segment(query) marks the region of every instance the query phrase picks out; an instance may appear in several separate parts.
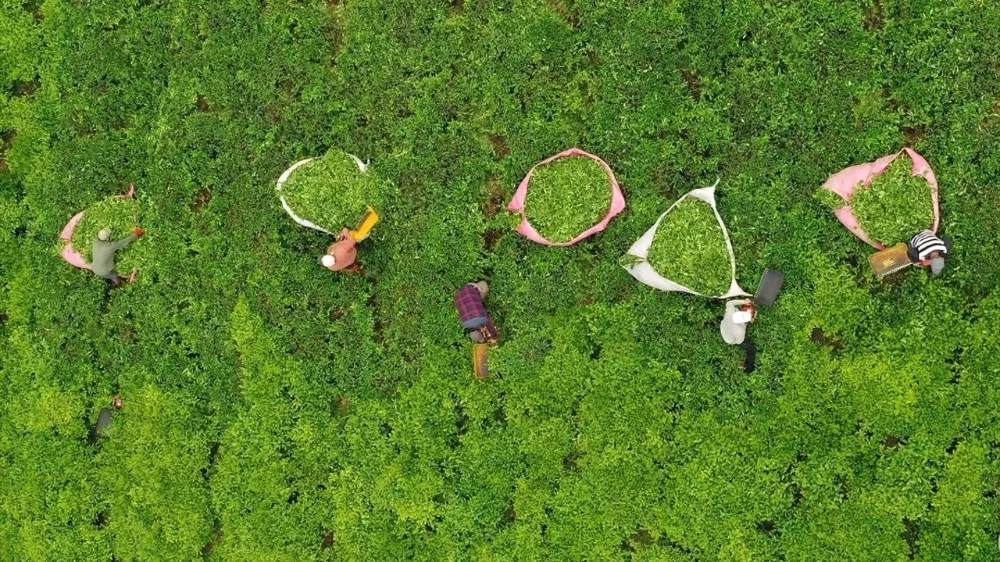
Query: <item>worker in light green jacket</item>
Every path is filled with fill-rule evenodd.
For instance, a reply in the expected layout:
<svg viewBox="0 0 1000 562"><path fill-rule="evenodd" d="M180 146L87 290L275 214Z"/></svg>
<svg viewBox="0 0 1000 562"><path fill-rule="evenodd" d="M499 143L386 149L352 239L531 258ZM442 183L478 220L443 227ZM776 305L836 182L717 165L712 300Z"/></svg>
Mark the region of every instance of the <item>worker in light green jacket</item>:
<svg viewBox="0 0 1000 562"><path fill-rule="evenodd" d="M136 228L134 233L123 239L115 242L110 241L111 233L109 229L102 229L98 234L98 238L94 242L92 253L92 270L94 274L106 280L114 287L120 287L122 279L116 271L114 256L116 251L125 247L135 240L143 236L145 232L140 228Z"/></svg>

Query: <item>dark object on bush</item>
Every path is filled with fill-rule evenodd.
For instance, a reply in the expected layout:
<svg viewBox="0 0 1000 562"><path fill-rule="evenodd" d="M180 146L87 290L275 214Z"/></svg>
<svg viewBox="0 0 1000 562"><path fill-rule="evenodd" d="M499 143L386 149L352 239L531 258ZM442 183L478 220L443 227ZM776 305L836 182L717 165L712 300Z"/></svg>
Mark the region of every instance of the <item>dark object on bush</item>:
<svg viewBox="0 0 1000 562"><path fill-rule="evenodd" d="M769 307L773 305L780 291L784 281L784 275L776 270L766 269L762 277L756 293L754 299L755 304L765 307Z"/></svg>
<svg viewBox="0 0 1000 562"><path fill-rule="evenodd" d="M742 346L746 353L744 364L744 372L749 374L755 371L756 367L756 359L757 349L754 343L750 338L746 338L743 343Z"/></svg>
<svg viewBox="0 0 1000 562"><path fill-rule="evenodd" d="M100 413L97 422L94 427L91 434L91 442L96 442L99 438L104 436L103 432L109 425L113 415L113 410L109 408L103 408Z"/></svg>

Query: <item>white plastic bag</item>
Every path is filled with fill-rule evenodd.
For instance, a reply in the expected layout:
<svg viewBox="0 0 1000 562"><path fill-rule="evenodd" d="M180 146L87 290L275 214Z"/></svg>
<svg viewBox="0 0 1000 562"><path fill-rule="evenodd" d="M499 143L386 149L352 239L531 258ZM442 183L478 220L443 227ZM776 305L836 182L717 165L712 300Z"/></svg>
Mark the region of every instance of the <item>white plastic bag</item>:
<svg viewBox="0 0 1000 562"><path fill-rule="evenodd" d="M655 224L632 245L627 254L636 258L637 263L623 267L640 282L660 290L681 292L713 298L727 299L739 296L751 296L739 287L735 277L736 267L734 253L727 229L718 211L714 196L715 189L719 182L711 187L696 189L684 195L659 217ZM710 205L715 215L724 236L729 256L731 268L731 282L729 291L722 295L703 295L675 282L665 278L655 271L647 260L648 251L653 242L655 234L662 220L680 203L688 197L694 197Z"/></svg>
<svg viewBox="0 0 1000 562"><path fill-rule="evenodd" d="M316 158L308 158L294 164L282 173L277 182L276 189L279 193L279 198L283 207L286 212L294 221L303 226L336 236L335 233L329 231L301 217L294 212L287 202L284 195L280 193L285 183L295 169L315 159ZM357 157L351 154L348 154L357 164L359 168L363 173L367 173L367 165Z"/></svg>

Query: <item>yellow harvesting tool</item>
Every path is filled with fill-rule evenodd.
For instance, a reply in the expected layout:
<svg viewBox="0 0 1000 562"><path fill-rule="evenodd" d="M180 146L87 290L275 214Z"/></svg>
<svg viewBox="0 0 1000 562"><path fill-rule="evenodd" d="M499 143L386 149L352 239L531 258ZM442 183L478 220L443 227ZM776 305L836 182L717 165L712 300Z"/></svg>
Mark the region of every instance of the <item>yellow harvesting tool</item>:
<svg viewBox="0 0 1000 562"><path fill-rule="evenodd" d="M361 219L357 227L349 232L350 236L359 242L364 240L369 236L372 229L379 221L380 217L373 207L368 206L364 215Z"/></svg>
<svg viewBox="0 0 1000 562"><path fill-rule="evenodd" d="M473 345L473 358L475 378L478 380L483 380L487 379L491 376L488 365L488 358L489 344L485 343L478 343Z"/></svg>
<svg viewBox="0 0 1000 562"><path fill-rule="evenodd" d="M869 256L869 262L879 278L905 268L911 265L907 252L908 248L905 243L901 243L886 249Z"/></svg>

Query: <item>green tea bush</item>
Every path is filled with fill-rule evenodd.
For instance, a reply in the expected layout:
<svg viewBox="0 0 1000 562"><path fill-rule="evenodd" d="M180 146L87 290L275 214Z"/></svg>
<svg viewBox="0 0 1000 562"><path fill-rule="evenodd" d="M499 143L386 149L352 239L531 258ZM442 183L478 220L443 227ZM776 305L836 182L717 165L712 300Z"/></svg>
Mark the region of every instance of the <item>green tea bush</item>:
<svg viewBox="0 0 1000 562"><path fill-rule="evenodd" d="M729 290L732 276L730 257L722 229L710 205L696 198L688 197L682 201L664 217L655 233L647 258L650 266L664 277L704 295L723 295Z"/></svg>
<svg viewBox="0 0 1000 562"><path fill-rule="evenodd" d="M540 166L534 170L525 204L525 212L528 219L542 237L556 243L568 242L596 224L607 214L611 203L611 185L607 172L601 164L592 158L581 156L568 156Z"/></svg>
<svg viewBox="0 0 1000 562"><path fill-rule="evenodd" d="M934 221L934 204L932 198L932 187L924 177L911 175L912 160L903 153L892 162L883 173L873 178L871 184L867 187L859 186L851 196L851 205L860 225L871 238L888 246L907 241L915 234L930 227Z"/></svg>
<svg viewBox="0 0 1000 562"><path fill-rule="evenodd" d="M211 446L209 429L197 421L197 398L185 392L167 392L149 382L129 395L124 408L115 415L106 431L107 435L97 456L101 484L108 492L102 514L106 521L106 532L112 536L115 551L122 553L122 560L165 560L172 557L195 558L212 538L213 522L208 485L203 472L209 468Z"/></svg>
<svg viewBox="0 0 1000 562"><path fill-rule="evenodd" d="M298 215L332 232L338 232L345 227L351 228L357 225L369 205L378 210L383 207L385 195L383 183L369 171L362 171L355 160L343 150L332 149L322 157L303 164L293 172L283 186L281 191L289 205Z"/></svg>

